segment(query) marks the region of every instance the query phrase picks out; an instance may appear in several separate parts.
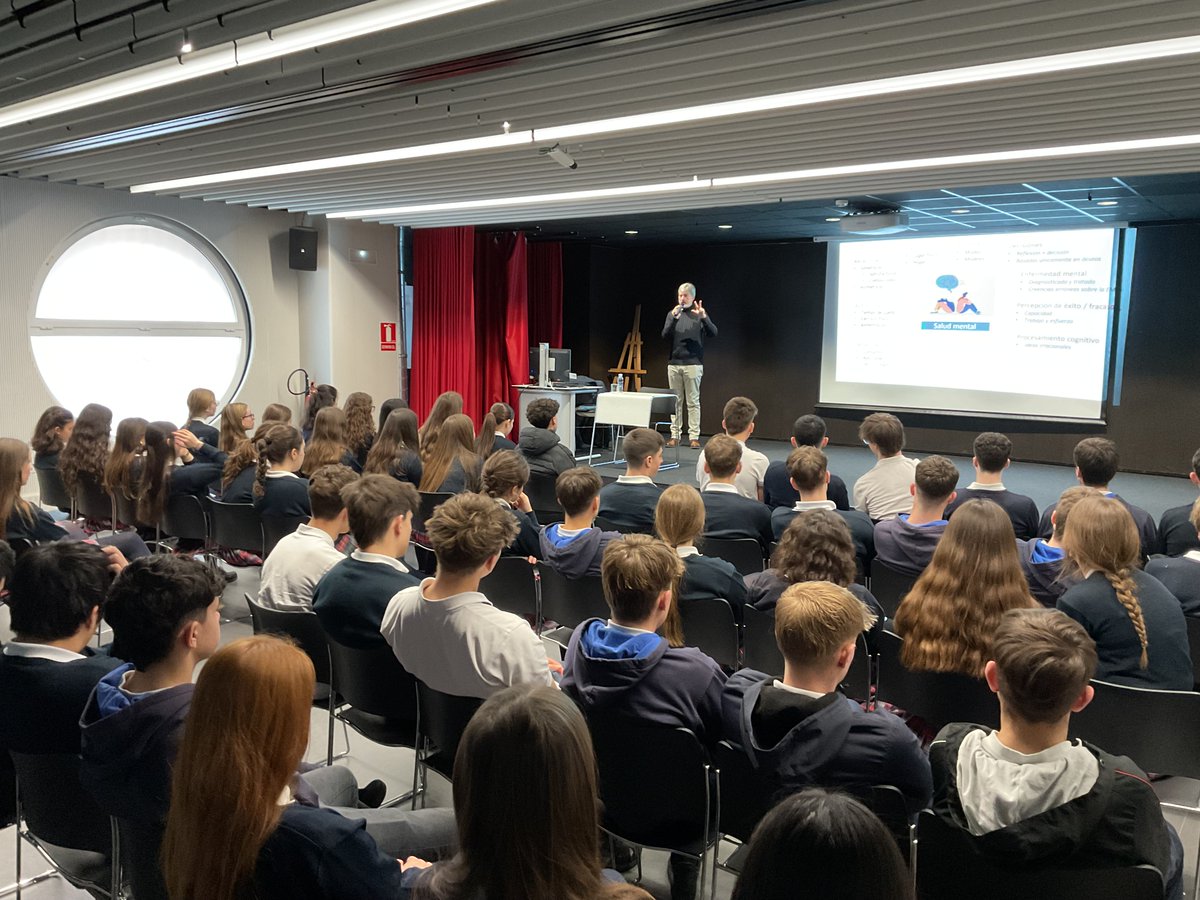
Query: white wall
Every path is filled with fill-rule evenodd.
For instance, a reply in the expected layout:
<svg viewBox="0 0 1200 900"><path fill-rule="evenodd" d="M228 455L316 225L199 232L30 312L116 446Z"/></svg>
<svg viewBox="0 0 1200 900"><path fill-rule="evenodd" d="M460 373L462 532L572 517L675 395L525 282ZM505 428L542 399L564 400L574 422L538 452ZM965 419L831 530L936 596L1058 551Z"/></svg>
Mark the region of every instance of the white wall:
<svg viewBox="0 0 1200 900"><path fill-rule="evenodd" d="M399 295L394 227L351 223L320 224L319 272L296 272L288 269L287 229L297 222L293 214L196 201L159 198L98 189L0 177L0 331L0 377L5 385L0 410L0 435L28 439L40 412L55 401L36 371L26 326L35 304L40 270L54 250L76 230L100 218L143 212L176 220L202 235L223 254L242 284L251 310L252 345L247 376L238 396L259 412L269 402L283 402L299 409L284 385L289 372L302 365L318 380L331 380L341 391L366 390L379 401L394 395L398 381L394 354L378 351L378 323L398 320ZM359 247L375 251L375 265L350 261L348 254ZM180 360L196 374L196 385L204 384L203 360ZM96 360L80 360L79 378L87 378L89 367L112 363ZM182 396L178 418L182 421L186 412Z"/></svg>

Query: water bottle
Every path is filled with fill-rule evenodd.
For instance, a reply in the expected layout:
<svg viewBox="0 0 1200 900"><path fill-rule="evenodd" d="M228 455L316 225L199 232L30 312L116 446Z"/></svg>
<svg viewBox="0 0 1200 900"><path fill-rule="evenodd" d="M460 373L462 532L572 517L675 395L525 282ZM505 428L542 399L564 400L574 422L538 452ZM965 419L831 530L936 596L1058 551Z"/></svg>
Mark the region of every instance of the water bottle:
<svg viewBox="0 0 1200 900"><path fill-rule="evenodd" d="M624 374L617 374L616 385L615 390L618 392L624 392Z"/></svg>

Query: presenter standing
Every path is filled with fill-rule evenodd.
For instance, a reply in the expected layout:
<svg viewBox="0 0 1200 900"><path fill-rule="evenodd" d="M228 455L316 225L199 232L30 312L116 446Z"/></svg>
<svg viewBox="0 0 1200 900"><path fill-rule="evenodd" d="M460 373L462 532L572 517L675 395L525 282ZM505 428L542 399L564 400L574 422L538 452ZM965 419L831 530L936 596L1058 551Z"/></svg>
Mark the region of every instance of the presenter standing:
<svg viewBox="0 0 1200 900"><path fill-rule="evenodd" d="M700 449L700 385L703 373L704 342L706 335L717 336L717 329L697 298L695 285L685 282L678 289L676 306L667 315L662 334L664 338L671 337L672 343L668 366L669 386L676 396L676 412L671 421L671 439L667 446L677 446L682 436L683 411L686 404L688 430L691 448Z"/></svg>

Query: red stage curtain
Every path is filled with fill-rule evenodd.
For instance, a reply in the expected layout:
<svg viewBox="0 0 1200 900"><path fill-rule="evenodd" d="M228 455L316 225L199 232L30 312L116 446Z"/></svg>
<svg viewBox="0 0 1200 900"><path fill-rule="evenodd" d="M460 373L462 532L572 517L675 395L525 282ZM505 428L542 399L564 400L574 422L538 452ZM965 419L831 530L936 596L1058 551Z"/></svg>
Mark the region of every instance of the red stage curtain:
<svg viewBox="0 0 1200 900"><path fill-rule="evenodd" d="M441 391L453 389L463 393L466 411L478 410L479 405L477 381L473 269L475 234L472 226L437 229L414 230L414 270L412 375L410 389L410 405L422 420Z"/></svg>
<svg viewBox="0 0 1200 900"><path fill-rule="evenodd" d="M529 345L527 304L526 241L524 234L517 232L492 232L476 234L474 267L476 308L475 330L476 342L477 406L466 405L465 411L478 423L492 403L501 400L515 405L516 394L511 385L528 381L528 349Z"/></svg>
<svg viewBox="0 0 1200 900"><path fill-rule="evenodd" d="M528 245L528 309L530 346L546 341L553 347L562 347L563 280L562 273L562 247L560 242L536 242Z"/></svg>

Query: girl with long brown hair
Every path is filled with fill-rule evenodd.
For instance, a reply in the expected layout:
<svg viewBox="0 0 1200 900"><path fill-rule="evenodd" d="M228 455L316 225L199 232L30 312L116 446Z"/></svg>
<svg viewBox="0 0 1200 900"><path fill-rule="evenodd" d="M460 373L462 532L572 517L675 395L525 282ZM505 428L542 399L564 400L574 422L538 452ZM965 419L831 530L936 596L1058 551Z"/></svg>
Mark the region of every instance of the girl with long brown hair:
<svg viewBox="0 0 1200 900"><path fill-rule="evenodd" d="M251 438L243 442L233 451L229 453L222 470L221 479L221 498L224 502L237 503L250 503L254 500L252 491L256 476L258 459L257 442L273 427L282 423L264 421L256 430Z"/></svg>
<svg viewBox="0 0 1200 900"><path fill-rule="evenodd" d="M145 429L146 454L138 494L138 513L141 523L149 525L159 522L170 495L187 493L202 498L207 496L209 485L219 479L227 458L226 454L198 437L189 429L177 429L168 421L151 422Z"/></svg>
<svg viewBox="0 0 1200 900"><path fill-rule="evenodd" d="M277 403L270 403L264 408L264 412L260 420L259 428L269 424L291 424L292 416L292 412L287 406Z"/></svg>
<svg viewBox="0 0 1200 900"><path fill-rule="evenodd" d="M333 810L294 801L293 778L308 742L314 670L310 659L290 642L266 635L239 639L217 651L205 665L198 678L173 771L171 800L162 849L163 875L171 900L228 900L288 898L396 898L401 890L401 865L381 851L359 821L345 818Z"/></svg>
<svg viewBox="0 0 1200 900"><path fill-rule="evenodd" d="M352 467L355 461L345 442L346 412L335 406L330 406L319 411L314 420L312 435L305 448L305 459L302 471L307 477L324 465L340 464Z"/></svg>
<svg viewBox="0 0 1200 900"><path fill-rule="evenodd" d="M936 548L932 560L901 603L894 620L895 630L904 637L900 661L911 670L959 673L982 679L984 666L990 657L991 637L1004 613L1011 609L1036 607L1020 565L1012 523L1003 508L989 500L969 500L956 510Z"/></svg>
<svg viewBox="0 0 1200 900"><path fill-rule="evenodd" d="M428 416L419 431L419 438L420 444L419 451L423 460L427 461L432 448L444 423L450 416L462 413L464 404L461 394L455 391L445 391L435 401Z"/></svg>
<svg viewBox="0 0 1200 900"><path fill-rule="evenodd" d="M475 447L476 453L484 460L488 459L492 454L501 450L516 450L516 445L508 436L514 424L514 413L511 406L502 402L496 402L490 408L480 426Z"/></svg>
<svg viewBox="0 0 1200 900"><path fill-rule="evenodd" d="M247 404L240 402L228 403L220 417L220 425L219 450L228 453L234 453L248 438L248 432L255 427L255 416Z"/></svg>
<svg viewBox="0 0 1200 900"><path fill-rule="evenodd" d="M423 474L423 464L419 451L419 439L416 414L408 407L398 407L389 414L367 457L362 474L387 474L401 481L409 482L415 486L420 484Z"/></svg>
<svg viewBox="0 0 1200 900"><path fill-rule="evenodd" d="M463 491L478 491L480 486L480 474L482 462L474 451L474 429L470 418L460 413L449 416L442 425L435 441L425 458L424 469L419 489L426 492L459 493Z"/></svg>
<svg viewBox="0 0 1200 900"><path fill-rule="evenodd" d="M338 394L336 387L328 384L320 384L311 386L310 392L306 399L301 431L305 442L311 438L316 416L321 410L336 405Z"/></svg>
<svg viewBox="0 0 1200 900"><path fill-rule="evenodd" d="M60 453L59 468L68 491L74 492L79 488L82 478L91 478L97 486L102 483L109 454L109 443L111 436L112 412L108 407L93 403L85 406L78 417L70 440Z"/></svg>
<svg viewBox="0 0 1200 900"><path fill-rule="evenodd" d="M453 794L460 850L452 860L426 868L414 859L403 875L414 900L599 900L637 900L650 895L601 868L597 842L599 801L596 762L588 728L577 706L557 689L520 684L495 694L480 707L462 735L454 765Z"/></svg>
<svg viewBox="0 0 1200 900"><path fill-rule="evenodd" d="M58 467L59 455L70 439L75 423L75 417L70 411L60 406L52 406L44 410L37 422L30 444L35 454L34 467L40 469L52 469Z"/></svg>
<svg viewBox="0 0 1200 900"><path fill-rule="evenodd" d="M1080 499L1071 510L1062 541L1066 557L1065 576L1080 578L1057 600L1057 608L1080 623L1096 642L1099 661L1095 678L1145 688L1192 690L1193 680L1185 621L1180 603L1160 582L1140 570L1141 546L1137 525L1122 502L1098 494Z"/></svg>
<svg viewBox="0 0 1200 900"><path fill-rule="evenodd" d="M141 481L141 469L144 462L146 429L149 423L144 418L132 417L121 420L118 425L113 448L105 469L103 484L106 490L111 493L122 492L126 497L135 498Z"/></svg>
<svg viewBox="0 0 1200 900"><path fill-rule="evenodd" d="M376 435L376 429L373 415L374 407L372 397L365 392L353 392L347 398L343 408L346 416L345 435L345 443L355 460L354 470L361 472Z"/></svg>

